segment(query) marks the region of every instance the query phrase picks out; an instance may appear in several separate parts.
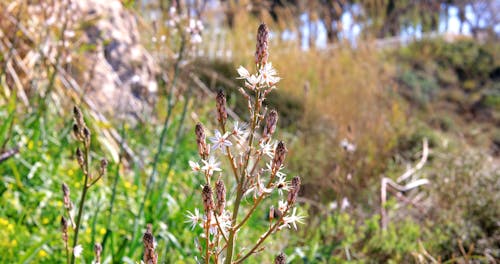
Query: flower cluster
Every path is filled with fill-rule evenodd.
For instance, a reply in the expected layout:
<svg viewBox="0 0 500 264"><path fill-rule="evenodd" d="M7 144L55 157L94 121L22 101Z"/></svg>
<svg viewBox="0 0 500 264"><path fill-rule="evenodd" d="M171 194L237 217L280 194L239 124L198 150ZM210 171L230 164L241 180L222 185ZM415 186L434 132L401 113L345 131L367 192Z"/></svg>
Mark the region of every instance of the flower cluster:
<svg viewBox="0 0 500 264"><path fill-rule="evenodd" d="M167 26L172 28L176 30L180 30L186 32L188 37L191 44L198 44L202 42L202 34L204 27L202 21L198 19L193 18L185 14L179 14L179 9L175 5L170 7L168 14L168 18L165 23Z"/></svg>
<svg viewBox="0 0 500 264"><path fill-rule="evenodd" d="M223 259L226 264L241 263L262 249L262 243L271 235L285 228L297 228L297 224L303 221L305 217L298 215L295 206L302 181L298 176L289 181L283 170L288 149L283 141L273 140L279 117L276 110L268 111L263 105L266 97L276 86L280 79L268 58L268 30L266 24L261 24L258 30L255 56L257 72L253 75L241 65L237 70L240 79L244 79L244 87L238 89L248 102L248 108L251 118L248 124L229 121L226 106L226 97L224 91L219 91L215 97L218 128L213 131L213 136L207 138L207 132L201 123L196 124L195 133L200 161L189 161L190 167L195 174L204 176L205 181L201 193L203 205L203 211L197 209L187 213L187 221L193 229L199 227L205 230L201 238L206 241L203 246L197 246L205 263L218 263ZM251 244L237 245L237 234L257 210L264 200L275 192L282 198L275 207L271 206L269 216L270 225L266 232L256 241ZM221 168L221 159L226 159L230 169L226 175ZM276 263L284 263L286 257L281 253L276 259ZM231 186L231 196L227 197L226 186ZM214 181L214 174L218 176Z"/></svg>

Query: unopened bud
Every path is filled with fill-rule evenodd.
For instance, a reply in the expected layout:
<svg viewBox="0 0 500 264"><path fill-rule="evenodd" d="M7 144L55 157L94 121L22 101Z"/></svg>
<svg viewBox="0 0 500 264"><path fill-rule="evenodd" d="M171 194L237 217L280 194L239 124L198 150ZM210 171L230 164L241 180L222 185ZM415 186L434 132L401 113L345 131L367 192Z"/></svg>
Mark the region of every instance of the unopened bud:
<svg viewBox="0 0 500 264"><path fill-rule="evenodd" d="M108 161L106 159L102 159L100 163L99 173L102 177L105 173L108 165Z"/></svg>
<svg viewBox="0 0 500 264"><path fill-rule="evenodd" d="M218 121L223 125L224 125L227 119L226 102L226 97L223 90L222 89L218 91L216 98L216 104L218 116Z"/></svg>
<svg viewBox="0 0 500 264"><path fill-rule="evenodd" d="M90 130L86 127L84 127L83 130L83 135L85 142L85 143L88 147L90 144L91 134Z"/></svg>
<svg viewBox="0 0 500 264"><path fill-rule="evenodd" d="M143 236L144 252L144 260L143 260L145 264L157 264L157 256L155 253L154 241L154 237L152 233L152 228L151 224L147 224L147 229Z"/></svg>
<svg viewBox="0 0 500 264"><path fill-rule="evenodd" d="M212 195L213 195L213 192L210 186L208 184L204 186L202 192L202 196L204 208L206 214L209 215L210 213L214 208L214 203Z"/></svg>
<svg viewBox="0 0 500 264"><path fill-rule="evenodd" d="M197 143L198 149L199 154L202 159L206 158L208 156L209 152L208 148L206 144L206 135L203 127L201 123L198 123L195 128L196 139Z"/></svg>
<svg viewBox="0 0 500 264"><path fill-rule="evenodd" d="M278 119L278 114L275 110L271 110L268 115L266 121L266 125L263 132L263 138L266 139L274 134L276 127Z"/></svg>
<svg viewBox="0 0 500 264"><path fill-rule="evenodd" d="M257 33L257 39L255 57L255 63L258 65L263 65L267 63L268 55L268 40L269 32L267 27L263 22L259 27Z"/></svg>
<svg viewBox="0 0 500 264"><path fill-rule="evenodd" d="M219 178L215 185L216 189L217 207L216 209L218 214L221 215L223 212L225 208L226 200L226 188L223 181Z"/></svg>
<svg viewBox="0 0 500 264"><path fill-rule="evenodd" d="M70 198L70 190L68 186L64 183L62 184L63 198L64 207L68 209L72 209L72 204Z"/></svg>
<svg viewBox="0 0 500 264"><path fill-rule="evenodd" d="M62 238L65 243L69 242L68 241L68 223L66 219L62 216L61 219L61 226Z"/></svg>
<svg viewBox="0 0 500 264"><path fill-rule="evenodd" d="M271 206L269 212L269 221L272 221L274 219L275 215L275 211L274 206Z"/></svg>
<svg viewBox="0 0 500 264"><path fill-rule="evenodd" d="M288 198L287 201L290 206L294 204L295 203L299 193L301 184L301 180L299 176L295 176L292 180L290 190L288 194Z"/></svg>
<svg viewBox="0 0 500 264"><path fill-rule="evenodd" d="M78 124L76 123L74 123L72 128L73 134L77 140L81 140L80 128Z"/></svg>
<svg viewBox="0 0 500 264"><path fill-rule="evenodd" d="M274 174L278 172L280 168L284 161L287 151L287 150L283 141L280 141L277 146L275 150L275 153L272 165L272 173Z"/></svg>
<svg viewBox="0 0 500 264"><path fill-rule="evenodd" d="M280 254L276 256L275 260L275 264L286 264L286 256L283 252L281 253Z"/></svg>
<svg viewBox="0 0 500 264"><path fill-rule="evenodd" d="M82 152L80 148L77 148L76 153L76 157L79 165L83 168L84 168L84 157Z"/></svg>
<svg viewBox="0 0 500 264"><path fill-rule="evenodd" d="M101 260L102 247L100 243L96 243L94 246L95 260L95 264L100 264Z"/></svg>
<svg viewBox="0 0 500 264"><path fill-rule="evenodd" d="M81 110L76 106L74 106L73 111L74 119L78 126L83 127L85 126L84 119L83 121L83 116Z"/></svg>

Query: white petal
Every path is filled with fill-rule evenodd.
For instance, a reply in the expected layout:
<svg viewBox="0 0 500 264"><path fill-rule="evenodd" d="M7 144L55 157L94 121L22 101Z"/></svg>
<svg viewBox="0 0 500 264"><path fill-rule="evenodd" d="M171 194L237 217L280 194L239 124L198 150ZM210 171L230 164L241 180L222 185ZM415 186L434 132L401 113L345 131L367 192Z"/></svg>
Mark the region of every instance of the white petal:
<svg viewBox="0 0 500 264"><path fill-rule="evenodd" d="M250 76L250 74L247 69L242 66L240 66L237 70L239 75L242 77L246 78Z"/></svg>

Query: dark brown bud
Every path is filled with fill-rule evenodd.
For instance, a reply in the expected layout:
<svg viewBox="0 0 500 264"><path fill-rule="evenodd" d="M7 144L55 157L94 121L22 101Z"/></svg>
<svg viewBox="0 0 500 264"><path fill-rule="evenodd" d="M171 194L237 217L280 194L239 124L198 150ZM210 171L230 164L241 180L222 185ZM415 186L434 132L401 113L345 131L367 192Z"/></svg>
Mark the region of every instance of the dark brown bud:
<svg viewBox="0 0 500 264"><path fill-rule="evenodd" d="M202 192L202 196L204 208L206 214L209 215L210 212L213 211L214 207L214 203L212 195L213 195L213 192L210 186L209 185L205 185L203 188Z"/></svg>
<svg viewBox="0 0 500 264"><path fill-rule="evenodd" d="M74 119L78 126L83 127L85 126L84 119L83 121L83 116L81 110L76 106L74 106L73 111Z"/></svg>
<svg viewBox="0 0 500 264"><path fill-rule="evenodd" d="M277 111L273 110L271 110L268 115L266 121L266 125L263 132L263 138L266 139L274 134L276 127L276 126L278 119L278 115Z"/></svg>
<svg viewBox="0 0 500 264"><path fill-rule="evenodd" d="M299 193L301 184L301 180L299 176L295 176L292 180L290 190L288 194L288 198L287 201L290 206L294 204L295 203Z"/></svg>
<svg viewBox="0 0 500 264"><path fill-rule="evenodd" d="M61 219L61 226L62 238L65 243L69 242L68 241L68 223L66 219L62 216Z"/></svg>
<svg viewBox="0 0 500 264"><path fill-rule="evenodd" d="M77 140L81 140L80 129L78 124L76 123L74 123L72 128L73 134Z"/></svg>
<svg viewBox="0 0 500 264"><path fill-rule="evenodd" d="M72 204L70 198L70 190L68 186L64 183L62 184L63 198L64 207L68 209L72 209Z"/></svg>
<svg viewBox="0 0 500 264"><path fill-rule="evenodd" d="M157 256L155 253L154 241L154 237L152 233L152 228L151 224L147 224L147 229L143 236L144 252L144 263L147 264L157 264Z"/></svg>
<svg viewBox="0 0 500 264"><path fill-rule="evenodd" d="M280 254L276 256L275 260L275 264L286 264L286 256L283 252L281 253Z"/></svg>
<svg viewBox="0 0 500 264"><path fill-rule="evenodd" d="M76 153L76 157L79 165L83 168L84 168L84 158L83 153L80 148L77 148Z"/></svg>
<svg viewBox="0 0 500 264"><path fill-rule="evenodd" d="M102 177L105 173L108 165L108 161L105 159L101 159L99 171L99 173Z"/></svg>
<svg viewBox="0 0 500 264"><path fill-rule="evenodd" d="M216 190L217 206L216 210L219 215L221 215L223 212L225 208L226 200L226 188L223 181L219 178L216 183Z"/></svg>
<svg viewBox="0 0 500 264"><path fill-rule="evenodd" d="M280 141L277 146L275 150L275 153L272 165L272 173L275 174L280 168L284 161L287 151L287 150L283 141Z"/></svg>
<svg viewBox="0 0 500 264"><path fill-rule="evenodd" d="M197 123L195 129L196 138L198 149L198 151L201 158L203 159L207 157L209 153L208 148L206 144L206 135L203 127L201 123Z"/></svg>
<svg viewBox="0 0 500 264"><path fill-rule="evenodd" d="M90 145L91 134L90 130L86 127L84 127L82 131L83 133L83 137L85 141L85 143L87 146Z"/></svg>
<svg viewBox="0 0 500 264"><path fill-rule="evenodd" d="M218 121L223 125L224 125L227 119L226 102L226 97L223 90L222 89L218 91L216 98L216 104L218 116Z"/></svg>
<svg viewBox="0 0 500 264"><path fill-rule="evenodd" d="M95 264L99 264L101 261L101 259L102 247L100 243L96 243L94 246L95 260Z"/></svg>
<svg viewBox="0 0 500 264"><path fill-rule="evenodd" d="M268 57L268 40L269 32L267 27L266 24L262 23L259 27L257 33L257 39L255 57L255 63L258 65L263 65L267 63Z"/></svg>

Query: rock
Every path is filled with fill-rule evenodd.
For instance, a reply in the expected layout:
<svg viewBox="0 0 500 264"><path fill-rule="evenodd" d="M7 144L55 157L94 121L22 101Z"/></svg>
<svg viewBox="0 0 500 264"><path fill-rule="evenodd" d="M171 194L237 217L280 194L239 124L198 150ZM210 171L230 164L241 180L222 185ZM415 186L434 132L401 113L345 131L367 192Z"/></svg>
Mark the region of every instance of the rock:
<svg viewBox="0 0 500 264"><path fill-rule="evenodd" d="M88 81L89 90L86 94L92 99L101 111L111 113L136 113L144 109L146 104L157 90L156 78L159 72L159 68L145 48L141 45L139 31L136 19L132 13L125 9L119 0L81 0L73 2L77 5L75 15L80 17L75 21L82 21L83 39L84 43L93 47L85 51L86 67L81 78Z"/></svg>

